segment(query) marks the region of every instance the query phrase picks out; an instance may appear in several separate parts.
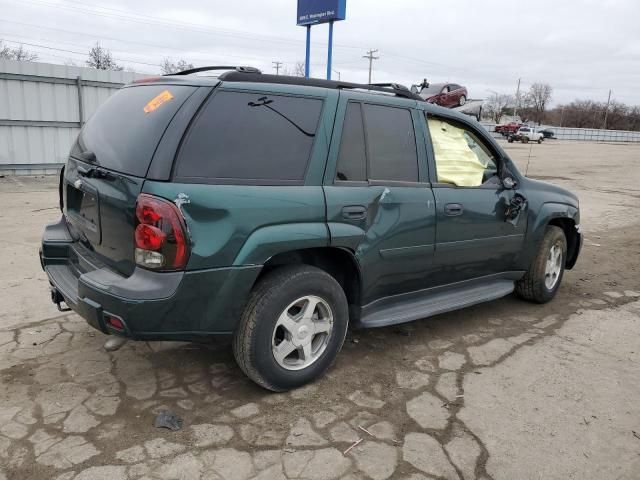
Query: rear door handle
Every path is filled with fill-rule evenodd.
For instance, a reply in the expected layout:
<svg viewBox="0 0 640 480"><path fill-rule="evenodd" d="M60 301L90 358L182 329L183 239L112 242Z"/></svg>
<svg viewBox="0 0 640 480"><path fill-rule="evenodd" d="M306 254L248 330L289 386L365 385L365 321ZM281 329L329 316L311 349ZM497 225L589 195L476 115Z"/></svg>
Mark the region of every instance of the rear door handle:
<svg viewBox="0 0 640 480"><path fill-rule="evenodd" d="M358 220L366 218L367 209L365 206L357 205L351 206L346 206L342 208L342 215L344 219L351 220Z"/></svg>
<svg viewBox="0 0 640 480"><path fill-rule="evenodd" d="M445 205L444 210L445 214L449 216L457 216L461 215L464 211L463 207L461 204L457 203L450 203Z"/></svg>

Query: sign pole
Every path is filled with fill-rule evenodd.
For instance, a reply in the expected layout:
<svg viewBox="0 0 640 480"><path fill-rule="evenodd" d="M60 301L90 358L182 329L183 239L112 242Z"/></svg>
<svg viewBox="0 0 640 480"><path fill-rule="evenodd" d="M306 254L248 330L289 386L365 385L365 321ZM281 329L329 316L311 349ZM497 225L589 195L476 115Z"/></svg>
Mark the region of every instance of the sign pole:
<svg viewBox="0 0 640 480"><path fill-rule="evenodd" d="M311 25L306 25L307 30L306 39L306 47L305 70L305 77L308 78L310 77L310 54L311 32Z"/></svg>
<svg viewBox="0 0 640 480"><path fill-rule="evenodd" d="M334 22L333 20L329 22L329 27L328 48L327 71L327 80L331 80L332 72L332 60L333 38L333 32Z"/></svg>

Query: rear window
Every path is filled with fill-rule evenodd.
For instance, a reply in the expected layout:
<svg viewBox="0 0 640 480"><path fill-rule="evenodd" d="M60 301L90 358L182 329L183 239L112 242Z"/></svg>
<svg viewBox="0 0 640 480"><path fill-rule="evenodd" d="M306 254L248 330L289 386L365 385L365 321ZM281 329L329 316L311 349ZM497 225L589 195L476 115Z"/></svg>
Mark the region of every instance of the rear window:
<svg viewBox="0 0 640 480"><path fill-rule="evenodd" d="M185 139L179 153L176 174L177 179L204 178L220 183L295 184L303 181L316 133L323 104L322 100L310 98L256 93L221 91L213 96L196 119Z"/></svg>
<svg viewBox="0 0 640 480"><path fill-rule="evenodd" d="M131 175L141 177L145 176L155 150L166 128L176 112L196 87L154 84L150 85L128 87L120 90L108 99L84 125L70 154L80 160L94 157L97 164L105 168Z"/></svg>

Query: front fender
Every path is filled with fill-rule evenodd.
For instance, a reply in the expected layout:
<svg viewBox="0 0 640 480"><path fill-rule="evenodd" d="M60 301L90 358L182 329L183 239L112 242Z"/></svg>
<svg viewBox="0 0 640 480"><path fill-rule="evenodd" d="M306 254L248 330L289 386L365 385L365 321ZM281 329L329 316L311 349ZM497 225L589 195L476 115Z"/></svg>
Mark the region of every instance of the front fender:
<svg viewBox="0 0 640 480"><path fill-rule="evenodd" d="M293 224L275 225L259 228L250 235L240 250L233 263L234 266L249 265L263 265L274 255L294 250L322 247L326 247L330 244L326 223L291 223Z"/></svg>
<svg viewBox="0 0 640 480"><path fill-rule="evenodd" d="M580 222L579 215L579 210L575 207L568 204L557 202L548 202L541 205L539 209L530 212L526 242L525 241L526 249L523 256L522 268L526 270L537 253L540 243L544 236L547 225L554 219L559 218L567 218L573 220L577 226Z"/></svg>

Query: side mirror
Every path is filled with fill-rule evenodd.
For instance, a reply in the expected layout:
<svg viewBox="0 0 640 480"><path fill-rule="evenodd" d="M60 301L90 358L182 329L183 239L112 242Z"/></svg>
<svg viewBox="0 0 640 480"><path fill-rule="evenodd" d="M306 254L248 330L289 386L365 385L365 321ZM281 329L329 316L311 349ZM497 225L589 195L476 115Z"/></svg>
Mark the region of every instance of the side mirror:
<svg viewBox="0 0 640 480"><path fill-rule="evenodd" d="M511 176L507 176L502 179L502 183L504 188L510 190L514 189L516 187L517 183Z"/></svg>
<svg viewBox="0 0 640 480"><path fill-rule="evenodd" d="M512 173L508 168L506 159L501 159L499 172L500 174L500 179L503 186L506 190L511 190L516 188L518 183L516 179Z"/></svg>

